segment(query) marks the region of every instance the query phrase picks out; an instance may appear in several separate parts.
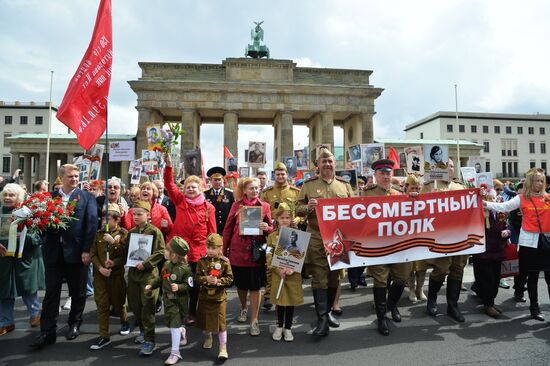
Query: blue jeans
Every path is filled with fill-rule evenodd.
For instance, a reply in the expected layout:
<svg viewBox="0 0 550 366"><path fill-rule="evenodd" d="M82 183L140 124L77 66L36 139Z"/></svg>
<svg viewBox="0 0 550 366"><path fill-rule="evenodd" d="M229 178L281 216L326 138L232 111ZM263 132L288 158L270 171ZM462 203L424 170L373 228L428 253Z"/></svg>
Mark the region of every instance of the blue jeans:
<svg viewBox="0 0 550 366"><path fill-rule="evenodd" d="M0 299L0 327L11 325L15 324L14 315L14 309L15 299L11 298L12 299ZM40 303L38 299L38 294L34 292L34 294L26 296L22 296L23 301L25 304L31 317L39 316L40 308Z"/></svg>
<svg viewBox="0 0 550 366"><path fill-rule="evenodd" d="M86 287L86 295L89 296L93 295L94 294L93 279L93 266L90 262L88 269L88 279Z"/></svg>

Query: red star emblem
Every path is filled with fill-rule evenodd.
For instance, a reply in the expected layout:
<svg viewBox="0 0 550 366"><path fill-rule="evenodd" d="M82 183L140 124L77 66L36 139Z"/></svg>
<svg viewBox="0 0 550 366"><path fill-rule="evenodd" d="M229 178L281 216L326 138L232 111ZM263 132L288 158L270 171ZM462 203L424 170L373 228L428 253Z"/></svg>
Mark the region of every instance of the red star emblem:
<svg viewBox="0 0 550 366"><path fill-rule="evenodd" d="M328 255L331 266L340 261L347 264L350 264L349 252L351 247L355 242L350 240L346 240L338 228L334 233L332 241L325 245L325 249Z"/></svg>

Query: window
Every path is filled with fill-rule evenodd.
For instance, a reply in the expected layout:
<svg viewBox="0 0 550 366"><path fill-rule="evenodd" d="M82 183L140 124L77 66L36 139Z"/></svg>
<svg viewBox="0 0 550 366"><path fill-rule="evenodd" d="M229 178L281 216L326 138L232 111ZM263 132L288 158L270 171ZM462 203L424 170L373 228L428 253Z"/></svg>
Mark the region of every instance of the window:
<svg viewBox="0 0 550 366"><path fill-rule="evenodd" d="M489 133L489 126L482 126L483 132L484 133Z"/></svg>
<svg viewBox="0 0 550 366"><path fill-rule="evenodd" d="M420 135L420 139L423 139L423 132L421 132Z"/></svg>
<svg viewBox="0 0 550 366"><path fill-rule="evenodd" d="M544 127L540 127L539 130L540 135L545 135L545 129Z"/></svg>
<svg viewBox="0 0 550 366"><path fill-rule="evenodd" d="M535 168L536 164L536 162L535 161L531 161L530 164L530 168Z"/></svg>
<svg viewBox="0 0 550 366"><path fill-rule="evenodd" d="M4 140L4 145L6 142L6 138L8 138L12 136L12 133L10 132L4 132L3 136Z"/></svg>
<svg viewBox="0 0 550 366"><path fill-rule="evenodd" d="M517 157L517 150L513 150L513 156Z"/></svg>
<svg viewBox="0 0 550 366"><path fill-rule="evenodd" d="M534 142L530 142L529 145L529 152L530 154L534 154L535 152L535 144Z"/></svg>
<svg viewBox="0 0 550 366"><path fill-rule="evenodd" d="M477 133L477 126L475 125L471 125L471 133Z"/></svg>
<svg viewBox="0 0 550 366"><path fill-rule="evenodd" d="M506 151L507 150L503 149L502 148L501 153L502 156L506 156Z"/></svg>
<svg viewBox="0 0 550 366"><path fill-rule="evenodd" d="M451 124L447 125L447 132L453 132L453 125L449 125Z"/></svg>
<svg viewBox="0 0 550 366"><path fill-rule="evenodd" d="M512 134L512 127L510 126L506 126L506 134Z"/></svg>
<svg viewBox="0 0 550 366"><path fill-rule="evenodd" d="M460 133L464 133L465 131L465 125L459 125L459 131Z"/></svg>
<svg viewBox="0 0 550 366"><path fill-rule="evenodd" d="M540 153L542 154L546 154L546 146L545 142L541 142L540 145Z"/></svg>
<svg viewBox="0 0 550 366"><path fill-rule="evenodd" d="M517 127L517 134L523 134L523 127Z"/></svg>
<svg viewBox="0 0 550 366"><path fill-rule="evenodd" d="M11 171L11 158L9 157L3 157L2 173L10 173Z"/></svg>
<svg viewBox="0 0 550 366"><path fill-rule="evenodd" d="M20 116L20 124L23 125L27 125L28 121L28 117L26 116Z"/></svg>
<svg viewBox="0 0 550 366"><path fill-rule="evenodd" d="M541 163L541 167L546 173L547 171L547 165L546 161L542 161Z"/></svg>
<svg viewBox="0 0 550 366"><path fill-rule="evenodd" d="M507 166L506 162L502 162L502 173L504 177L507 177L508 176L507 171Z"/></svg>
<svg viewBox="0 0 550 366"><path fill-rule="evenodd" d="M528 134L533 135L534 133L534 127L528 127Z"/></svg>
<svg viewBox="0 0 550 366"><path fill-rule="evenodd" d="M513 163L513 169L514 169L513 173L513 177L517 177L519 176L518 171L518 163L517 161Z"/></svg>
<svg viewBox="0 0 550 366"><path fill-rule="evenodd" d="M489 143L489 141L485 141L483 142L484 148L484 150L483 151L487 153L490 152Z"/></svg>
<svg viewBox="0 0 550 366"><path fill-rule="evenodd" d="M491 170L490 166L490 162L488 161L487 160L485 164L486 164L485 170L486 172L490 172Z"/></svg>
<svg viewBox="0 0 550 366"><path fill-rule="evenodd" d="M494 133L496 134L500 134L500 126L494 126Z"/></svg>
<svg viewBox="0 0 550 366"><path fill-rule="evenodd" d="M35 124L38 125L42 125L43 123L43 116L36 116L35 119Z"/></svg>
<svg viewBox="0 0 550 366"><path fill-rule="evenodd" d="M10 125L12 124L12 120L13 120L12 116L5 116L5 123L6 125Z"/></svg>

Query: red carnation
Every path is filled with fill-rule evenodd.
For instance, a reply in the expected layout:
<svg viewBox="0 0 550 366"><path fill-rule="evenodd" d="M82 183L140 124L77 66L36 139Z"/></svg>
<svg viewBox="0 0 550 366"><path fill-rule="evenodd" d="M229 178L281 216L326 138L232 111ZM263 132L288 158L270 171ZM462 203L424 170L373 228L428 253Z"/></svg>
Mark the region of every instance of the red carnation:
<svg viewBox="0 0 550 366"><path fill-rule="evenodd" d="M213 269L210 272L210 276L217 277L219 276L220 272L219 270Z"/></svg>
<svg viewBox="0 0 550 366"><path fill-rule="evenodd" d="M60 219L56 217L54 217L53 220L53 224L58 225L60 223Z"/></svg>

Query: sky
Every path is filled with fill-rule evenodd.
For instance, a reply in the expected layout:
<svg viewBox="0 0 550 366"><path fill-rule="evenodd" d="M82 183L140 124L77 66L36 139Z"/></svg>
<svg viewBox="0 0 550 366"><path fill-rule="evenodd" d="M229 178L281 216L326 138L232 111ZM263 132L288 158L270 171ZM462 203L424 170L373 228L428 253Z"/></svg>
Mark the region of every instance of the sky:
<svg viewBox="0 0 550 366"><path fill-rule="evenodd" d="M113 0L113 29L114 59L109 104L109 133L135 134L137 129L136 95L126 82L140 77L139 61L219 64L227 57L242 57L254 22L263 20L264 38L274 59L293 59L299 66L372 70L371 85L385 89L375 103L375 138L402 138L404 126L441 110L455 111L455 83L458 91L458 110L466 112L531 113L549 113L550 87L550 23L546 20L550 11L550 2L545 0L414 1L326 0L231 1ZM53 103L60 104L68 83L74 73L90 41L99 0L0 0L0 101L45 101L49 100L50 70L54 70ZM222 164L222 125L202 125L201 144L207 166ZM260 127L242 126L239 130L239 156L251 140L267 141L267 160L272 160L273 130L271 126ZM295 129L295 148L307 146L307 128ZM339 128L335 134L335 145L342 145L342 132ZM63 131L59 125L53 131Z"/></svg>

